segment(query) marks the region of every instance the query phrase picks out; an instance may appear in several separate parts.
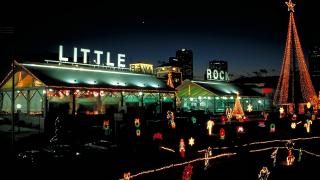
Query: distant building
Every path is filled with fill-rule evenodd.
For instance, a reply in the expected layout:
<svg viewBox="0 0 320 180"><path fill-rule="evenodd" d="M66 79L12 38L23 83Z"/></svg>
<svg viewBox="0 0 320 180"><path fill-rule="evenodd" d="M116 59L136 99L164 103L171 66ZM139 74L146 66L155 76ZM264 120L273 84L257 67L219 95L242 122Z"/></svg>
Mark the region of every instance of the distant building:
<svg viewBox="0 0 320 180"><path fill-rule="evenodd" d="M320 86L318 82L319 82L320 78L320 47L316 46L314 46L310 52L309 55L309 72L314 86L317 91L319 91L320 90Z"/></svg>
<svg viewBox="0 0 320 180"><path fill-rule="evenodd" d="M192 50L186 49L181 49L176 51L177 65L179 67L181 67L182 77L183 80L188 79L192 80L193 78L193 54Z"/></svg>
<svg viewBox="0 0 320 180"><path fill-rule="evenodd" d="M206 71L205 74L204 79L206 80L223 81L229 81L228 67L228 63L225 61L218 60L214 60L209 62L209 66Z"/></svg>
<svg viewBox="0 0 320 180"><path fill-rule="evenodd" d="M163 82L167 83L168 79L169 72L170 74L171 72L171 76L172 82L174 87L176 87L180 85L182 81L182 77L181 68L179 67L173 66L169 63L170 64L165 64L157 67L156 70L157 78L162 80Z"/></svg>

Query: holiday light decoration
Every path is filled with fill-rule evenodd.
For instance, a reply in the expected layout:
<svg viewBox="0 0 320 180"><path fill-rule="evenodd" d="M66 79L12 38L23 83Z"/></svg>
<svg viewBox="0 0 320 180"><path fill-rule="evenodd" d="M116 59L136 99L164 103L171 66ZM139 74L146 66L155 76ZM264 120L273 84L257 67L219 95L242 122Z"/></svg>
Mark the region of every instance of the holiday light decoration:
<svg viewBox="0 0 320 180"><path fill-rule="evenodd" d="M223 140L225 139L225 132L224 128L220 128L219 135L220 133L220 139Z"/></svg>
<svg viewBox="0 0 320 180"><path fill-rule="evenodd" d="M292 141L294 140L290 140L288 141L287 141L285 145L286 145L286 147L288 150L288 155L286 161L287 159L287 164L288 166L292 165L295 159L294 154L293 156L292 150L294 150L294 145L296 144Z"/></svg>
<svg viewBox="0 0 320 180"><path fill-rule="evenodd" d="M223 115L219 118L221 119L221 123L224 124L225 124L226 120L227 120L226 116Z"/></svg>
<svg viewBox="0 0 320 180"><path fill-rule="evenodd" d="M189 140L189 143L187 143L191 146L193 146L195 142L195 139L191 137Z"/></svg>
<svg viewBox="0 0 320 180"><path fill-rule="evenodd" d="M280 114L280 118L283 118L285 114L284 112L284 108L282 107L280 107L279 110Z"/></svg>
<svg viewBox="0 0 320 180"><path fill-rule="evenodd" d="M185 146L184 139L180 139L179 150L181 157L184 158L185 156Z"/></svg>
<svg viewBox="0 0 320 180"><path fill-rule="evenodd" d="M196 117L192 116L191 119L193 124L196 124L197 120Z"/></svg>
<svg viewBox="0 0 320 180"><path fill-rule="evenodd" d="M247 109L248 112L252 112L253 110L253 106L250 104L248 104Z"/></svg>
<svg viewBox="0 0 320 180"><path fill-rule="evenodd" d="M130 174L132 173L128 172L123 174L123 179L126 180L130 180Z"/></svg>
<svg viewBox="0 0 320 180"><path fill-rule="evenodd" d="M226 107L226 115L229 122L232 118L232 108L228 107L227 109Z"/></svg>
<svg viewBox="0 0 320 180"><path fill-rule="evenodd" d="M177 128L176 127L175 121L174 123L175 117L174 112L170 111L167 111L167 116L166 117L168 121L169 126L173 129Z"/></svg>
<svg viewBox="0 0 320 180"><path fill-rule="evenodd" d="M212 134L212 128L214 125L214 121L212 120L208 120L207 123L207 128L209 136L213 135Z"/></svg>
<svg viewBox="0 0 320 180"><path fill-rule="evenodd" d="M304 125L305 129L306 127L306 132L309 133L310 133L310 129L312 122L311 120L307 119L306 123Z"/></svg>
<svg viewBox="0 0 320 180"><path fill-rule="evenodd" d="M288 9L290 13L289 21L287 38L282 67L277 87L274 98L274 104L277 105L286 104L290 102L294 103L298 103L297 97L294 96L296 88L293 86L300 82L301 90L303 101L308 102L311 98L312 104L316 104L316 94L308 71L298 34L294 18L294 8L295 4L293 4L291 0L288 1L290 2L286 2ZM294 82L294 78L290 77L291 63L295 64L297 59L298 65L300 81L298 82ZM295 58L291 61L293 53L292 54L291 50L295 50ZM289 86L291 87L290 91L291 93L289 96ZM296 71L294 68L293 72L296 73Z"/></svg>
<svg viewBox="0 0 320 180"><path fill-rule="evenodd" d="M175 153L175 151L174 150L167 147L161 146L160 148L165 150L168 151Z"/></svg>
<svg viewBox="0 0 320 180"><path fill-rule="evenodd" d="M296 123L294 122L291 123L291 128L294 129L296 128Z"/></svg>
<svg viewBox="0 0 320 180"><path fill-rule="evenodd" d="M258 179L261 180L267 180L269 176L270 173L267 167L263 167L260 171L258 175Z"/></svg>
<svg viewBox="0 0 320 180"><path fill-rule="evenodd" d="M172 79L172 74L170 71L168 74L167 85L172 88L174 88L173 82Z"/></svg>
<svg viewBox="0 0 320 180"><path fill-rule="evenodd" d="M271 155L271 157L273 160L273 167L277 166L276 165L276 163L277 153L279 148L275 148L277 149L273 151Z"/></svg>
<svg viewBox="0 0 320 180"><path fill-rule="evenodd" d="M298 162L301 162L302 154L302 148L300 148L299 151Z"/></svg>
<svg viewBox="0 0 320 180"><path fill-rule="evenodd" d="M237 129L237 133L244 133L244 129L243 126L238 126Z"/></svg>
<svg viewBox="0 0 320 180"><path fill-rule="evenodd" d="M104 120L103 123L103 129L107 130L111 127L110 126L109 120Z"/></svg>
<svg viewBox="0 0 320 180"><path fill-rule="evenodd" d="M189 165L185 166L183 173L182 180L191 180L191 177L193 172L192 168L193 170L193 166L191 164L187 164Z"/></svg>
<svg viewBox="0 0 320 180"><path fill-rule="evenodd" d="M275 124L273 123L271 124L270 125L270 133L274 133L275 131Z"/></svg>
<svg viewBox="0 0 320 180"><path fill-rule="evenodd" d="M293 114L291 118L292 122L293 121L297 120L297 115L295 114Z"/></svg>
<svg viewBox="0 0 320 180"><path fill-rule="evenodd" d="M311 103L309 101L307 104L307 108L310 109L311 107Z"/></svg>
<svg viewBox="0 0 320 180"><path fill-rule="evenodd" d="M238 92L237 95L237 99L236 97L234 108L232 114L237 119L241 121L243 116L244 116L244 114L240 100L240 97Z"/></svg>
<svg viewBox="0 0 320 180"><path fill-rule="evenodd" d="M292 165L295 159L295 158L293 154L291 149L289 149L288 152L287 160L287 164L288 166Z"/></svg>
<svg viewBox="0 0 320 180"><path fill-rule="evenodd" d="M159 132L155 133L154 132L153 139L154 140L163 140L163 135Z"/></svg>
<svg viewBox="0 0 320 180"><path fill-rule="evenodd" d="M134 122L136 129L136 136L140 137L141 133L140 126L140 118L135 118Z"/></svg>

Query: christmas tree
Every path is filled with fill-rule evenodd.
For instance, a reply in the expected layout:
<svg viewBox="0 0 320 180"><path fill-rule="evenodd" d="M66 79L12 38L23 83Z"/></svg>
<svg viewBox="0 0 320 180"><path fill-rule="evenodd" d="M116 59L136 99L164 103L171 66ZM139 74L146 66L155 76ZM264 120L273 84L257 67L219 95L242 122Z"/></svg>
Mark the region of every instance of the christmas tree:
<svg viewBox="0 0 320 180"><path fill-rule="evenodd" d="M244 116L244 112L242 106L240 102L240 98L238 92L237 95L235 102L234 108L232 114L234 116L238 119L238 118L242 118Z"/></svg>

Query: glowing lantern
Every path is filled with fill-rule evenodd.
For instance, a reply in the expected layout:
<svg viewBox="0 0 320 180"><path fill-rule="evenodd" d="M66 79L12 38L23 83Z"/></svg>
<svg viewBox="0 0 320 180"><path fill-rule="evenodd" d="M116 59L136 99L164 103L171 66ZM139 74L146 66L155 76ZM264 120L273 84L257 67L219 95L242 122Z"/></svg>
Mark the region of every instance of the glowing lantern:
<svg viewBox="0 0 320 180"><path fill-rule="evenodd" d="M195 140L191 137L189 140L189 145L192 146L194 145Z"/></svg>
<svg viewBox="0 0 320 180"><path fill-rule="evenodd" d="M220 128L220 133L219 131L220 137L220 139L223 140L225 139L225 130L222 128Z"/></svg>
<svg viewBox="0 0 320 180"><path fill-rule="evenodd" d="M253 108L252 110L253 107L250 103L247 107L247 111L250 112L252 112Z"/></svg>
<svg viewBox="0 0 320 180"><path fill-rule="evenodd" d="M270 125L270 133L274 133L275 131L275 124L273 123L271 124Z"/></svg>
<svg viewBox="0 0 320 180"><path fill-rule="evenodd" d="M180 139L179 149L181 157L185 158L183 157L185 157L185 144L183 139Z"/></svg>
<svg viewBox="0 0 320 180"><path fill-rule="evenodd" d="M304 125L305 129L306 128L307 133L310 133L310 129L312 122L311 120L307 120L305 124Z"/></svg>
<svg viewBox="0 0 320 180"><path fill-rule="evenodd" d="M207 120L207 125L208 133L211 137L212 134L212 128L214 125L214 121L210 120L208 122Z"/></svg>

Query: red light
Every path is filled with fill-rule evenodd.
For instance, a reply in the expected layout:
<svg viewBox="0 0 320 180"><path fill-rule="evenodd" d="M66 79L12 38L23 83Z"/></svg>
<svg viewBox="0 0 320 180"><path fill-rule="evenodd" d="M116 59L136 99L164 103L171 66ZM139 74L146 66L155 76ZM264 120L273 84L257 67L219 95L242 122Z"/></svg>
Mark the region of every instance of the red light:
<svg viewBox="0 0 320 180"><path fill-rule="evenodd" d="M262 88L262 93L269 94L267 93L272 93L273 91L273 89L271 88Z"/></svg>

